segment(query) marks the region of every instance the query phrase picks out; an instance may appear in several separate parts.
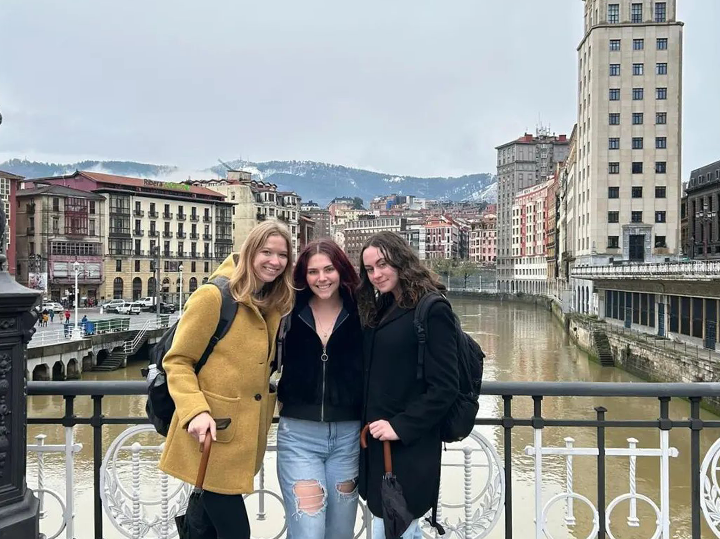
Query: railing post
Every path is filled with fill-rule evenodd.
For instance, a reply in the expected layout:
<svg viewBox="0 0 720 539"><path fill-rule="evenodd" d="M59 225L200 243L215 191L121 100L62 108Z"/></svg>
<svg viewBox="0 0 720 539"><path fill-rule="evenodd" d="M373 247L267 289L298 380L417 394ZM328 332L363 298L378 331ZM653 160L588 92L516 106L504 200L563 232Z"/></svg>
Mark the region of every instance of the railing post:
<svg viewBox="0 0 720 539"><path fill-rule="evenodd" d="M598 460L597 497L598 518L599 522L598 539L605 539L606 535L606 515L605 482L605 467L606 463L605 444L605 425L604 427L606 408L600 406L595 408L598 423L597 432Z"/></svg>
<svg viewBox="0 0 720 539"><path fill-rule="evenodd" d="M544 421L542 417L542 396L533 396L534 412L531 420L534 434L535 478L535 517L536 539L542 539L544 535L542 515L543 511L542 496L542 430L544 426Z"/></svg>
<svg viewBox="0 0 720 539"><path fill-rule="evenodd" d="M29 289L20 285L5 271L4 240L5 214L0 204L0 493L0 537L33 539L39 537L39 502L31 490L27 488L26 477L27 412L26 395L26 346L33 333L38 314L30 310L40 300L41 292Z"/></svg>

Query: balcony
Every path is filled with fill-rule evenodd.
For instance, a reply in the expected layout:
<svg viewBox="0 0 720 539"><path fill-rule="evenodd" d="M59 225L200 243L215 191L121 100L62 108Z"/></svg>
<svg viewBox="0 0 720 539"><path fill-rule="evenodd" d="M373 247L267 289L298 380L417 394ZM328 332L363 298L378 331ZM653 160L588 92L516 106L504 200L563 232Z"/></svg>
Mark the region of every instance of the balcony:
<svg viewBox="0 0 720 539"><path fill-rule="evenodd" d="M176 236L178 239L182 239L186 238L186 233L184 232L179 232L181 231L177 232Z"/></svg>
<svg viewBox="0 0 720 539"><path fill-rule="evenodd" d="M181 221L185 221L187 217L187 214L183 213L177 213L176 215L176 219Z"/></svg>
<svg viewBox="0 0 720 539"><path fill-rule="evenodd" d="M203 240L209 241L212 240L212 234L203 234Z"/></svg>
<svg viewBox="0 0 720 539"><path fill-rule="evenodd" d="M552 523L569 528L569 535L575 536L575 516L579 516L600 532L589 535L606 537L632 523L655 532L654 537L700 537L703 525L718 536L720 526L712 510L716 494L718 448L718 422L701 415L701 404L718 396L720 383L681 384L549 382L489 382L483 382L481 402L495 403L483 408L475 421L476 427L465 441L448 445L443 452L439 519L448 532L444 537L549 537ZM55 514L70 534L79 523L73 511L63 513L50 497L60 501L60 507L77 507L77 466L95 470L94 482L86 482L93 491L94 512L88 510L83 524L92 537L107 537L107 519L126 536L138 536L137 530L170 530L152 536L169 537L174 530L173 518L192 488L162 474L148 476L146 469L156 469L163 441L137 410L122 417L113 412L116 396L145 399L148 387L144 381L70 381L62 382L27 382L29 399L62 397L66 406L60 414L43 411L28 418L28 423L52 428L55 437L28 439L27 454L46 454L46 461L31 458L28 464L28 486L32 489L43 476L49 489L54 478L61 487L51 495L39 488L35 495L47 502L39 527L49 535L56 528L48 517ZM251 528L262 537L284 537L275 531L285 526L275 477L276 445L269 444L248 512ZM583 401L586 413L568 415L558 411L567 397ZM77 444L77 427L91 423L96 427L90 444ZM630 491L609 492L613 485L619 485L610 474L621 466ZM648 443L622 439L629 429L654 436ZM630 398L640 406L618 412L617 396ZM671 414L668 407L680 400L687 410L680 418ZM360 504L359 525L366 528L368 511ZM651 503L650 516L645 509L635 514L636 501ZM54 427L60 421L71 432L68 438ZM678 456L689 459L689 465L678 472ZM436 536L421 518L424 537ZM128 425L120 434L109 434L116 424ZM61 477L53 478L50 459L61 463L52 470ZM154 485L156 494L151 499L144 496ZM523 500L520 512L512 494ZM573 437L560 438L560 433L570 430ZM356 537L371 537L371 531L367 529ZM612 510L624 500L628 505L617 507L614 520ZM547 519L551 505L557 516ZM607 408L594 406L600 399Z"/></svg>
<svg viewBox="0 0 720 539"><path fill-rule="evenodd" d="M140 209L136 209L133 211L133 215L137 217L144 217L145 213L145 211Z"/></svg>
<svg viewBox="0 0 720 539"><path fill-rule="evenodd" d="M171 231L166 230L164 231L163 232L163 238L172 238L173 236L173 232Z"/></svg>
<svg viewBox="0 0 720 539"><path fill-rule="evenodd" d="M35 213L35 203L30 203L26 204L26 213L31 215Z"/></svg>
<svg viewBox="0 0 720 539"><path fill-rule="evenodd" d="M133 253L134 256L139 257L145 256L146 252L145 250L134 250Z"/></svg>
<svg viewBox="0 0 720 539"><path fill-rule="evenodd" d="M198 222L200 217L199 216L198 214L191 214L190 217L190 221L194 222Z"/></svg>
<svg viewBox="0 0 720 539"><path fill-rule="evenodd" d="M133 231L133 235L136 236L140 237L144 236L144 230L142 229L134 229Z"/></svg>
<svg viewBox="0 0 720 539"><path fill-rule="evenodd" d="M163 218L166 219L172 219L173 214L169 212L163 212Z"/></svg>
<svg viewBox="0 0 720 539"><path fill-rule="evenodd" d="M190 254L190 258L194 258L192 259L198 258L198 256L197 252L193 251L191 251Z"/></svg>
<svg viewBox="0 0 720 539"><path fill-rule="evenodd" d="M123 215L130 216L130 211L129 207L110 206L109 211L110 215Z"/></svg>
<svg viewBox="0 0 720 539"><path fill-rule="evenodd" d="M186 258L187 255L186 252L182 251L178 251L176 254L177 258Z"/></svg>
<svg viewBox="0 0 720 539"><path fill-rule="evenodd" d="M210 223L212 220L211 216L207 215L204 215L203 218L203 222L208 223Z"/></svg>
<svg viewBox="0 0 720 539"><path fill-rule="evenodd" d="M160 231L151 229L148 233L148 237L159 237L159 232Z"/></svg>
<svg viewBox="0 0 720 539"><path fill-rule="evenodd" d="M603 280L616 279L649 279L647 278L686 281L715 281L720 273L720 261L696 261L687 262L661 263L627 263L619 265L573 267L570 275L575 278L586 279L599 279Z"/></svg>
<svg viewBox="0 0 720 539"><path fill-rule="evenodd" d="M33 227L27 227L26 231L26 235L30 236L35 234L35 228Z"/></svg>
<svg viewBox="0 0 720 539"><path fill-rule="evenodd" d="M190 235L190 239L192 240L196 240L199 239L199 234L197 233L192 233L191 231Z"/></svg>
<svg viewBox="0 0 720 539"><path fill-rule="evenodd" d="M261 213L257 213L256 216L256 220L261 221L263 221L267 219L267 217L265 214Z"/></svg>
<svg viewBox="0 0 720 539"><path fill-rule="evenodd" d="M212 254L208 252L204 252L203 254L203 258L206 259L212 259Z"/></svg>
<svg viewBox="0 0 720 539"><path fill-rule="evenodd" d="M159 215L157 211L153 210L150 210L148 213L149 218L158 218Z"/></svg>
<svg viewBox="0 0 720 539"><path fill-rule="evenodd" d="M162 254L163 257L169 258L173 256L173 252L169 250L164 250Z"/></svg>

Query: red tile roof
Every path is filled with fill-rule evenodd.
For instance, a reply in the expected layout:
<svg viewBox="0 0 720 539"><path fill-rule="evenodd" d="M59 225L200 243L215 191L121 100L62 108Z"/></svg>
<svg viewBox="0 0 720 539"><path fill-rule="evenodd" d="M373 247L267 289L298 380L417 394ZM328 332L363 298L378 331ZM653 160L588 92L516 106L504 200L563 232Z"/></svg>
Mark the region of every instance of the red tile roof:
<svg viewBox="0 0 720 539"><path fill-rule="evenodd" d="M165 182L153 180L115 175L85 171L79 171L80 174L90 179L101 183L114 184L136 187L154 187L162 189ZM188 190L182 189L186 192L203 195L218 197L224 200L224 195L206 188L192 185L188 185ZM166 189L173 190L169 185ZM178 184L175 185L187 185L188 184Z"/></svg>

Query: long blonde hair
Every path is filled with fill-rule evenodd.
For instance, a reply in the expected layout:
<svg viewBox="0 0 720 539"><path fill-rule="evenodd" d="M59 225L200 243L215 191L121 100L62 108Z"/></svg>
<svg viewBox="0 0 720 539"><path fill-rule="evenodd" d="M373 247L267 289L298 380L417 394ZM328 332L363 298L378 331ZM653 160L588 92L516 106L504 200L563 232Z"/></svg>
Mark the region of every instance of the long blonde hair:
<svg viewBox="0 0 720 539"><path fill-rule="evenodd" d="M229 282L231 292L237 302L249 298L255 306L262 310L277 309L283 315L288 313L292 310L294 299L294 291L292 279L293 257L291 237L287 227L275 220L263 222L252 229L241 247L234 271ZM287 263L281 275L270 283L262 283L255 273L253 266L253 262L257 253L265 244L269 237L274 235L282 237L286 242L288 254ZM256 294L259 289L261 293Z"/></svg>

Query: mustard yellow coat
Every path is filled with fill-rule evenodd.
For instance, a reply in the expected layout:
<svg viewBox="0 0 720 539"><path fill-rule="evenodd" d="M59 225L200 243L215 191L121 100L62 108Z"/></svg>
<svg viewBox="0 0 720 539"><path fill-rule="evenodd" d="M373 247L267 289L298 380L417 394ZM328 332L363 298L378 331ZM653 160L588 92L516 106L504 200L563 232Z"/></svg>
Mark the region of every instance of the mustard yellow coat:
<svg viewBox="0 0 720 539"><path fill-rule="evenodd" d="M187 424L200 412L208 412L215 418L231 417L229 428L217 432L217 441L213 444L204 485L206 490L222 494L252 493L254 475L259 471L265 452L267 435L275 408L276 393L269 393L270 364L275 354L275 339L282 314L272 309L263 316L249 300L240 302L234 322L225 337L217 343L206 364L196 377L194 368L215 330L220 317L221 293L215 285L207 284L195 291L189 299L171 346L163 361L170 391L176 406L159 467L167 474L189 483L195 482L200 462L199 444L186 431ZM234 266L233 255L223 262L215 275L231 276Z"/></svg>

